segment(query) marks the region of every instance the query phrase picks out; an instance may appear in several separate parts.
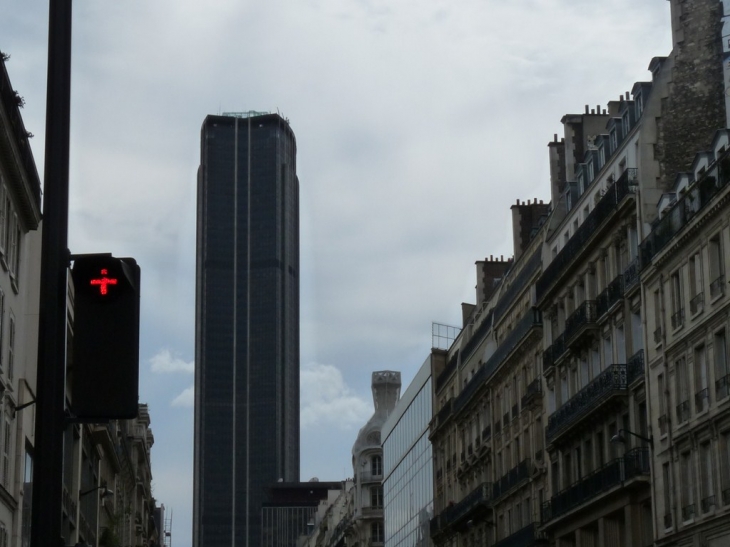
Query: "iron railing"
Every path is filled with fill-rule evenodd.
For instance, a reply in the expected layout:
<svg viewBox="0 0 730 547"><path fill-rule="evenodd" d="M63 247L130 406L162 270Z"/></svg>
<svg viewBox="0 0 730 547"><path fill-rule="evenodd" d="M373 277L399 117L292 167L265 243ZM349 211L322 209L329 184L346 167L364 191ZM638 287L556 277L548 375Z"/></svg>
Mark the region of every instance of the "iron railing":
<svg viewBox="0 0 730 547"><path fill-rule="evenodd" d="M628 291L639 283L639 272L640 274L639 265L639 261L637 256L634 260L632 260L624 271L623 275L624 281L624 292Z"/></svg>
<svg viewBox="0 0 730 547"><path fill-rule="evenodd" d="M688 421L690 417L690 413L689 400L685 400L676 406L676 414L678 423L682 423Z"/></svg>
<svg viewBox="0 0 730 547"><path fill-rule="evenodd" d="M523 409L528 406L532 403L538 400L542 397L542 386L541 377L537 376L527 387L525 393L521 399L521 405Z"/></svg>
<svg viewBox="0 0 730 547"><path fill-rule="evenodd" d="M689 221L713 199L725 186L730 174L730 156L727 152L713 164L697 182L693 183L689 189L663 217L657 221L651 232L640 245L642 269L647 267L653 259L678 233L682 231Z"/></svg>
<svg viewBox="0 0 730 547"><path fill-rule="evenodd" d="M430 533L432 537L454 525L474 513L475 510L481 507L488 507L491 501L492 484L486 482L481 484L456 504L451 504L443 509L439 514L433 517L430 521Z"/></svg>
<svg viewBox="0 0 730 547"><path fill-rule="evenodd" d="M629 385L638 378L643 378L645 369L644 351L642 348L627 360L627 381Z"/></svg>
<svg viewBox="0 0 730 547"><path fill-rule="evenodd" d="M729 388L730 384L730 375L725 375L717 380L715 383L716 397L717 400L720 400L728 396L730 392Z"/></svg>
<svg viewBox="0 0 730 547"><path fill-rule="evenodd" d="M591 500L626 481L639 476L648 475L650 471L650 462L649 450L646 446L628 451L623 458L614 459L562 491L543 504L542 511L542 519L544 523L550 521Z"/></svg>
<svg viewBox="0 0 730 547"><path fill-rule="evenodd" d="M498 481L493 484L493 489L492 498L494 501L524 480L529 479L529 472L530 462L529 458L526 458L502 476Z"/></svg>
<svg viewBox="0 0 730 547"><path fill-rule="evenodd" d="M684 522L689 521L693 519L695 515L695 503L682 507L682 518Z"/></svg>
<svg viewBox="0 0 730 547"><path fill-rule="evenodd" d="M586 327L595 324L597 317L597 313L596 302L592 300L586 300L576 308L576 309L566 320L564 333L565 341L570 341Z"/></svg>
<svg viewBox="0 0 730 547"><path fill-rule="evenodd" d="M462 348L462 361L466 362L479 345L481 344L493 323L493 314L491 310L474 331L469 339Z"/></svg>
<svg viewBox="0 0 730 547"><path fill-rule="evenodd" d="M565 335L564 333L554 339L552 345L548 347L548 349L543 352L543 375L564 355L566 348L565 339Z"/></svg>
<svg viewBox="0 0 730 547"><path fill-rule="evenodd" d="M438 392L444 385L448 379L457 367L459 354L459 351L457 350L452 357L448 362L443 371L437 376L436 381L436 391Z"/></svg>
<svg viewBox="0 0 730 547"><path fill-rule="evenodd" d="M713 298L725 293L725 275L721 275L713 280L710 285L710 297Z"/></svg>
<svg viewBox="0 0 730 547"><path fill-rule="evenodd" d="M684 308L679 308L676 312L671 315L671 322L673 329L677 329L684 325Z"/></svg>
<svg viewBox="0 0 730 547"><path fill-rule="evenodd" d="M707 513L711 511L711 509L715 507L715 495L710 496L706 497L701 500L701 505L702 513Z"/></svg>
<svg viewBox="0 0 730 547"><path fill-rule="evenodd" d="M596 298L596 304L597 318L601 317L605 314L618 302L622 301L624 294L624 275L618 275Z"/></svg>
<svg viewBox="0 0 730 547"><path fill-rule="evenodd" d="M494 545L494 547L524 547L533 545L538 536L535 523L532 523L527 526L508 536L498 541Z"/></svg>
<svg viewBox="0 0 730 547"><path fill-rule="evenodd" d="M627 386L627 377L626 364L615 364L610 366L590 382L549 417L546 432L547 439L553 439L559 433L575 422L591 413L601 401L617 393L625 393Z"/></svg>
<svg viewBox="0 0 730 547"><path fill-rule="evenodd" d="M695 396L696 413L699 413L705 410L706 406L709 402L709 388L704 388L696 393Z"/></svg>
<svg viewBox="0 0 730 547"><path fill-rule="evenodd" d="M694 296L690 301L690 313L693 315L700 313L704 308L704 296L703 292L700 292Z"/></svg>
<svg viewBox="0 0 730 547"><path fill-rule="evenodd" d="M442 426L448 418L452 415L453 409L453 398L450 398L438 412L436 415L436 418L433 423L433 428L434 430Z"/></svg>

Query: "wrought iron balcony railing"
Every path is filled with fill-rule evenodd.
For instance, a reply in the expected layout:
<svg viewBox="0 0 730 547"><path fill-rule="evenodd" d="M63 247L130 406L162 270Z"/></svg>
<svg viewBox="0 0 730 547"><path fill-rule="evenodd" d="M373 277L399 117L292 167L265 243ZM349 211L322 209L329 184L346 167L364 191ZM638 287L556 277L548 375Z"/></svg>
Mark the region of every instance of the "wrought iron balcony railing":
<svg viewBox="0 0 730 547"><path fill-rule="evenodd" d="M493 488L492 499L495 500L516 486L524 480L529 479L529 472L530 462L529 458L526 458L502 476L498 481L493 484Z"/></svg>
<svg viewBox="0 0 730 547"><path fill-rule="evenodd" d="M458 524L458 523L475 514L478 509L488 507L491 502L492 484L486 482L481 484L456 504L451 504L445 508L437 515L432 518L430 522L430 533L432 537Z"/></svg>
<svg viewBox="0 0 730 547"><path fill-rule="evenodd" d="M633 478L649 474L649 448L643 447L628 451L623 458L614 459L592 473L560 492L542 506L542 519L544 524L561 516L575 508L592 500L607 491Z"/></svg>
<svg viewBox="0 0 730 547"><path fill-rule="evenodd" d="M701 500L701 505L702 513L707 513L711 511L715 506L715 495L710 496L706 497Z"/></svg>
<svg viewBox="0 0 730 547"><path fill-rule="evenodd" d="M676 312L671 315L671 322L673 329L677 329L683 326L684 322L684 308L679 308Z"/></svg>
<svg viewBox="0 0 730 547"><path fill-rule="evenodd" d="M718 296L724 294L725 290L725 275L720 275L710 283L710 297L713 299Z"/></svg>
<svg viewBox="0 0 730 547"><path fill-rule="evenodd" d="M730 154L727 152L708 168L701 178L691 186L684 196L678 199L676 203L654 226L650 234L642 241L640 253L642 268L647 267L653 259L678 233L682 231L691 219L711 201L725 186L728 181Z"/></svg>
<svg viewBox="0 0 730 547"><path fill-rule="evenodd" d="M729 388L730 384L730 375L725 375L717 380L715 383L716 397L718 401L727 397L730 392Z"/></svg>
<svg viewBox="0 0 730 547"><path fill-rule="evenodd" d="M643 378L645 369L644 355L644 351L642 348L627 360L627 381L629 385L635 380L639 378Z"/></svg>
<svg viewBox="0 0 730 547"><path fill-rule="evenodd" d="M537 376L527 387L525 393L521 400L521 404L522 408L526 408L540 400L542 397L542 384L541 377Z"/></svg>
<svg viewBox="0 0 730 547"><path fill-rule="evenodd" d="M535 540L538 539L538 534L536 528L536 523L532 523L527 526L508 536L498 541L494 545L494 547L525 547L534 545Z"/></svg>
<svg viewBox="0 0 730 547"><path fill-rule="evenodd" d="M626 292L638 285L640 277L639 276L640 271L639 268L639 261L637 256L635 259L631 261L625 270L623 274L624 282L624 291Z"/></svg>
<svg viewBox="0 0 730 547"><path fill-rule="evenodd" d="M496 370L535 328L542 326L542 313L536 308L531 308L515 325L511 332L507 335L494 353L479 369L456 398L454 412L459 412L472 398L481 385L492 376Z"/></svg>
<svg viewBox="0 0 730 547"><path fill-rule="evenodd" d="M548 349L543 352L543 374L550 370L564 354L566 350L565 337L564 333L554 339L552 345L548 347Z"/></svg>
<svg viewBox="0 0 730 547"><path fill-rule="evenodd" d="M709 388L704 388L696 393L695 396L696 413L699 413L703 411L708 407L709 403Z"/></svg>
<svg viewBox="0 0 730 547"><path fill-rule="evenodd" d="M690 312L693 316L703 311L704 307L704 296L703 292L700 292L694 296L690 301Z"/></svg>
<svg viewBox="0 0 730 547"><path fill-rule="evenodd" d="M566 342L571 342L588 327L595 326L598 317L597 313L596 302L592 300L586 300L576 308L576 309L566 320L564 334Z"/></svg>
<svg viewBox="0 0 730 547"><path fill-rule="evenodd" d="M589 415L597 408L599 403L615 394L625 394L627 386L627 377L626 364L616 364L610 366L590 382L549 417L545 436L550 440L554 439L557 435L581 419Z"/></svg>
<svg viewBox="0 0 730 547"><path fill-rule="evenodd" d="M635 193L638 181L636 169L626 169L619 179L605 191L606 192L563 248L543 271L542 276L536 281L536 293L538 302L542 299L548 291L576 260L579 256L589 248L587 244L599 230L602 225L614 212L626 196Z"/></svg>
<svg viewBox="0 0 730 547"><path fill-rule="evenodd" d="M596 298L596 304L597 318L599 318L606 314L615 304L623 300L624 292L624 276L619 274Z"/></svg>
<svg viewBox="0 0 730 547"><path fill-rule="evenodd" d="M689 400L685 400L676 406L677 423L681 424L682 423L688 421L690 417L690 413Z"/></svg>
<svg viewBox="0 0 730 547"><path fill-rule="evenodd" d="M695 507L694 503L682 507L682 518L684 522L689 521L693 519L695 515Z"/></svg>

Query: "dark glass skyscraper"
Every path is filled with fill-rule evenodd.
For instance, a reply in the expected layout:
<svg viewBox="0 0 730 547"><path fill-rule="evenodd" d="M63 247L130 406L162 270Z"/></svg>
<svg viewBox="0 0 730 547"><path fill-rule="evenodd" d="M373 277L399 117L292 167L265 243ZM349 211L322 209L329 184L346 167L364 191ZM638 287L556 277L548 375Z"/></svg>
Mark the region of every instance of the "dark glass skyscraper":
<svg viewBox="0 0 730 547"><path fill-rule="evenodd" d="M287 482L299 481L299 260L298 181L296 173L296 139L287 121L276 114L245 113L206 117L201 130L201 162L198 174L196 295L195 459L194 476L194 547L259 547L260 541L261 507L267 488L280 479Z"/></svg>

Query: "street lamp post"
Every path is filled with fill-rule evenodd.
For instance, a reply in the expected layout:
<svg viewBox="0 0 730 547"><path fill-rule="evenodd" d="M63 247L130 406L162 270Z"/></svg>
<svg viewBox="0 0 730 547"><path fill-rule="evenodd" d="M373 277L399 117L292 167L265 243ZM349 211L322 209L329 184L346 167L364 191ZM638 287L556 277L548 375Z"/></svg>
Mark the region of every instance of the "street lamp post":
<svg viewBox="0 0 730 547"><path fill-rule="evenodd" d="M66 301L67 275L69 260L67 229L68 221L70 117L72 0L49 0L49 30L43 211L38 361L36 394L37 410L35 421L35 434L31 528L31 547L44 547L64 545L62 534L62 493L65 371Z"/></svg>

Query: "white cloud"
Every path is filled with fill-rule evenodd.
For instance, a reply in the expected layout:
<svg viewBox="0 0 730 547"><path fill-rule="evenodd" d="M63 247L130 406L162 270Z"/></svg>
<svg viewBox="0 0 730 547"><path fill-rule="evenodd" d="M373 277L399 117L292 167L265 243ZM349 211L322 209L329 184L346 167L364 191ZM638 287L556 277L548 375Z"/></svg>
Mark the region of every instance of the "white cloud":
<svg viewBox="0 0 730 547"><path fill-rule="evenodd" d="M175 356L167 349L162 349L154 356L149 360L152 372L159 373L194 373L194 361L187 362L177 356Z"/></svg>
<svg viewBox="0 0 730 547"><path fill-rule="evenodd" d="M301 409L300 416L302 428L321 427L325 425L333 426L343 429L362 426L374 411L372 405L352 392L345 383L339 369L335 366L312 363L302 367L300 374L301 396Z"/></svg>
<svg viewBox="0 0 730 547"><path fill-rule="evenodd" d="M194 405L194 386L190 386L183 391L171 401L171 407L177 407L192 408Z"/></svg>

